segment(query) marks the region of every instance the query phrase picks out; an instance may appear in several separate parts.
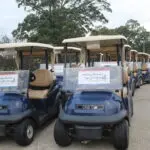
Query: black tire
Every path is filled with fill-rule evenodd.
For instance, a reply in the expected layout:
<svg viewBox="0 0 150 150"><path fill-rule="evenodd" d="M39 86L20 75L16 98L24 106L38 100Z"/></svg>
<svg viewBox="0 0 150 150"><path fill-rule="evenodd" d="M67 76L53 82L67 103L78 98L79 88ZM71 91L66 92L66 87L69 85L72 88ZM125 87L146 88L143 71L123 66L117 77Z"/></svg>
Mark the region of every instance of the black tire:
<svg viewBox="0 0 150 150"><path fill-rule="evenodd" d="M139 89L140 87L140 85L137 85L136 88Z"/></svg>
<svg viewBox="0 0 150 150"><path fill-rule="evenodd" d="M133 98L131 98L131 117L133 117L134 113L134 109Z"/></svg>
<svg viewBox="0 0 150 150"><path fill-rule="evenodd" d="M58 144L60 146L64 147L68 146L72 143L72 139L67 133L64 127L63 123L61 123L61 121L57 119L55 124L54 131L54 137L56 144Z"/></svg>
<svg viewBox="0 0 150 150"><path fill-rule="evenodd" d="M132 96L136 95L135 94L135 81L132 86Z"/></svg>
<svg viewBox="0 0 150 150"><path fill-rule="evenodd" d="M142 84L142 78L140 76L139 81L139 86L138 84L137 88L140 88Z"/></svg>
<svg viewBox="0 0 150 150"><path fill-rule="evenodd" d="M113 143L115 148L119 150L126 150L128 148L129 144L129 127L128 122L127 120L123 120L120 124L116 125L113 132Z"/></svg>
<svg viewBox="0 0 150 150"><path fill-rule="evenodd" d="M15 132L14 138L15 138L16 143L22 146L26 146L31 144L34 138L35 132L34 124L32 120L27 119L25 120L18 125L17 126Z"/></svg>

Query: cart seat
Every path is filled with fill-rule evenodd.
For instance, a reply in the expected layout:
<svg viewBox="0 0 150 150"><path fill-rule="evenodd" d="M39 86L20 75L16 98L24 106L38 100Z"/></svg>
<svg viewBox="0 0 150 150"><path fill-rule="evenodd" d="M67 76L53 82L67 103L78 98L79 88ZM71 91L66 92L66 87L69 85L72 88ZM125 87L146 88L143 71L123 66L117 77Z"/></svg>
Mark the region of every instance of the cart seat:
<svg viewBox="0 0 150 150"><path fill-rule="evenodd" d="M138 70L138 65L135 63L134 62L133 68L133 72L137 72Z"/></svg>
<svg viewBox="0 0 150 150"><path fill-rule="evenodd" d="M142 71L147 71L148 70L148 66L145 62L143 65L142 63Z"/></svg>
<svg viewBox="0 0 150 150"><path fill-rule="evenodd" d="M127 67L128 75L130 75L131 69L131 67L129 66Z"/></svg>
<svg viewBox="0 0 150 150"><path fill-rule="evenodd" d="M123 87L123 98L126 98L128 94L127 87ZM122 90L115 91L115 92L120 98L122 96L121 92L122 94Z"/></svg>
<svg viewBox="0 0 150 150"><path fill-rule="evenodd" d="M127 68L123 70L123 84L126 85L127 84L129 79L128 76L129 72L128 74L128 69Z"/></svg>
<svg viewBox="0 0 150 150"><path fill-rule="evenodd" d="M49 92L54 82L53 76L52 72L49 71L44 69L41 69L34 72L36 78L35 81L31 82L30 85L30 90L29 88L28 93L29 99L42 99L47 98Z"/></svg>
<svg viewBox="0 0 150 150"><path fill-rule="evenodd" d="M41 99L39 100L43 99L47 98L47 97L49 90L35 90L29 89L28 91L29 99Z"/></svg>
<svg viewBox="0 0 150 150"><path fill-rule="evenodd" d="M134 74L134 77L138 76L137 75L136 71Z"/></svg>
<svg viewBox="0 0 150 150"><path fill-rule="evenodd" d="M128 82L129 82L131 78L130 79L131 68L128 64L127 68L128 76Z"/></svg>
<svg viewBox="0 0 150 150"><path fill-rule="evenodd" d="M128 82L130 82L131 78L132 77L128 76Z"/></svg>

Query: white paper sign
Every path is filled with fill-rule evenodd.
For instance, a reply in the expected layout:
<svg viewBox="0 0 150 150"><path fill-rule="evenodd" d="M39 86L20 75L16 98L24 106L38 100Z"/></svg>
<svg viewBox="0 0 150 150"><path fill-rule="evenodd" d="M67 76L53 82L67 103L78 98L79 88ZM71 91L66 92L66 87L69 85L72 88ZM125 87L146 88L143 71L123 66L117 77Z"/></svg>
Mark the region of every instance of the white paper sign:
<svg viewBox="0 0 150 150"><path fill-rule="evenodd" d="M0 87L17 87L18 85L18 74L0 74Z"/></svg>
<svg viewBox="0 0 150 150"><path fill-rule="evenodd" d="M84 85L86 84L88 85L92 84L90 85L105 84L110 84L110 70L106 69L108 70L100 70L96 69L98 70L85 70L79 71L78 78L78 84L81 84L79 85L84 84Z"/></svg>

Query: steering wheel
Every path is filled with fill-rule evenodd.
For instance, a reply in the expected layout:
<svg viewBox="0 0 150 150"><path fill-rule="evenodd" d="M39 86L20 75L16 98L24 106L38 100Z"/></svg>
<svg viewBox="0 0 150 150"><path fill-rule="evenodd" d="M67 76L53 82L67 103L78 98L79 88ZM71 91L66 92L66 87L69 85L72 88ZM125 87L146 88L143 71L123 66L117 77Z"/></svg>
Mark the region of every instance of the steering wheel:
<svg viewBox="0 0 150 150"><path fill-rule="evenodd" d="M30 74L29 78L30 82L31 82L35 81L36 77L34 73L32 72L30 72Z"/></svg>

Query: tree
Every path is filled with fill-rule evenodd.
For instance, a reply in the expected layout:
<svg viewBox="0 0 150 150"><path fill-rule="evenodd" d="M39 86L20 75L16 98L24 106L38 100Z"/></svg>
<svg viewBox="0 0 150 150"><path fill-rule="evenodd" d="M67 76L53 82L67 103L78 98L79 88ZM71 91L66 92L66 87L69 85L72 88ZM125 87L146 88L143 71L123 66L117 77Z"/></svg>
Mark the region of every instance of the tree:
<svg viewBox="0 0 150 150"><path fill-rule="evenodd" d="M116 30L112 29L110 29L106 27L98 26L100 27L98 27L92 31L92 35L116 35L117 34Z"/></svg>
<svg viewBox="0 0 150 150"><path fill-rule="evenodd" d="M19 7L22 6L30 13L24 20L22 23L18 24L18 28L12 32L13 36L17 39L22 39L22 40L26 39L29 41L35 41L47 43L60 44L64 38L67 38L81 36L85 35L86 32L90 31L93 26L93 22L98 21L102 22L103 23L107 23L108 21L106 17L104 16L103 12L106 11L111 12L110 4L105 0L50 0L16 0L18 4Z"/></svg>
<svg viewBox="0 0 150 150"><path fill-rule="evenodd" d="M0 42L1 43L10 43L10 41L11 41L7 35L5 35L1 37Z"/></svg>
<svg viewBox="0 0 150 150"><path fill-rule="evenodd" d="M129 42L129 44L131 44L134 49L139 49L137 50L142 51L144 47L145 43L148 41L149 33L144 27L140 25L140 23L136 20L130 19L130 21L129 19L125 25L129 32L127 37Z"/></svg>
<svg viewBox="0 0 150 150"><path fill-rule="evenodd" d="M103 34L110 35L114 35L118 34L123 35L127 38L128 42L128 44L132 46L133 49L137 49L138 51L142 51L143 49L147 49L150 44L150 42L148 41L150 33L150 32L148 32L142 25L141 27L140 23L136 20L131 19L127 21L125 25L112 29L111 29L104 27L100 27L96 29L91 33L94 35Z"/></svg>
<svg viewBox="0 0 150 150"><path fill-rule="evenodd" d="M11 71L16 69L15 54L15 52L11 50L6 50L4 51L0 51L0 65L1 63L0 67L0 71L8 71L12 70ZM11 41L11 39L6 35L2 35L0 39L0 44L6 43L10 43Z"/></svg>

